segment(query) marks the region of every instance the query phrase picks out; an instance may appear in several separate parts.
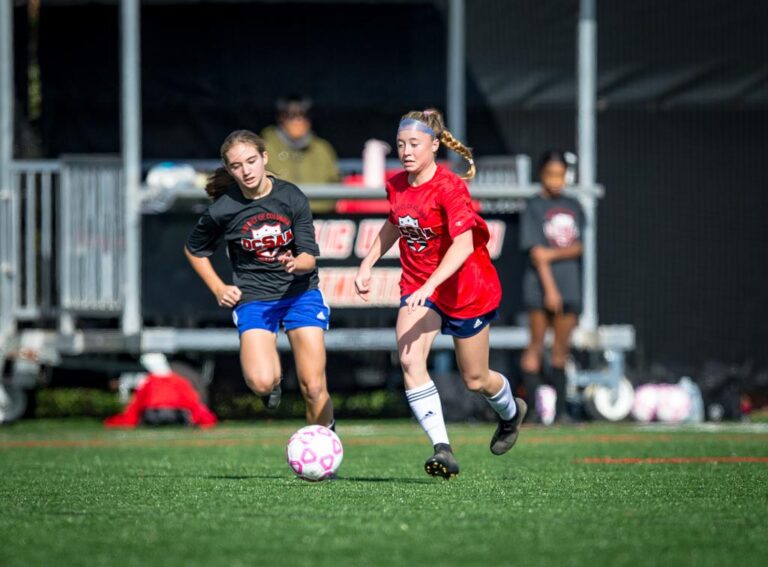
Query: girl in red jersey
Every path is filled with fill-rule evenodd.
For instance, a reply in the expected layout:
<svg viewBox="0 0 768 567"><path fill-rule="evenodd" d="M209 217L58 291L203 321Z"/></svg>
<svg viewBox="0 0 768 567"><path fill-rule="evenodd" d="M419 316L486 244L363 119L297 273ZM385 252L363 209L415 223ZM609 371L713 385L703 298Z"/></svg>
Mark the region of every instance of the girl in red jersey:
<svg viewBox="0 0 768 567"><path fill-rule="evenodd" d="M462 179L436 162L435 156L441 142L468 160L470 168L465 178L473 178L475 170L471 152L446 129L441 115L436 109L406 113L400 121L397 136L398 156L405 170L388 181L386 187L391 213L360 266L355 280L356 292L367 300L373 265L399 239L401 266L401 304L396 325L397 343L409 405L434 446L434 455L424 463L427 474L449 478L459 473L459 466L450 447L438 392L428 373L427 360L432 344L438 333L453 335L458 368L467 388L483 395L499 416L499 424L491 441L491 451L498 455L504 454L515 444L527 407L524 401L513 397L507 378L489 368L489 323L496 318L501 296L500 282L486 247L489 237L487 225L472 208L470 194Z"/></svg>

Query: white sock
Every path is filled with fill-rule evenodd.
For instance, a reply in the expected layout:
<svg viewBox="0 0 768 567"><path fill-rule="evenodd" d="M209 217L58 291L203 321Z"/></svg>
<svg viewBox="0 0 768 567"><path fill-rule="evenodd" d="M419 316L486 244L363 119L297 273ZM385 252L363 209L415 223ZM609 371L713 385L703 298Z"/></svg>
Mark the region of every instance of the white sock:
<svg viewBox="0 0 768 567"><path fill-rule="evenodd" d="M433 446L439 443L449 444L447 432L443 416L441 403L438 391L433 381L430 380L428 383L406 391L406 397L414 415L431 440Z"/></svg>
<svg viewBox="0 0 768 567"><path fill-rule="evenodd" d="M489 404L496 412L502 420L508 421L514 418L517 412L517 409L509 382L504 376L498 373L501 376L503 383L501 390L491 397L484 396Z"/></svg>

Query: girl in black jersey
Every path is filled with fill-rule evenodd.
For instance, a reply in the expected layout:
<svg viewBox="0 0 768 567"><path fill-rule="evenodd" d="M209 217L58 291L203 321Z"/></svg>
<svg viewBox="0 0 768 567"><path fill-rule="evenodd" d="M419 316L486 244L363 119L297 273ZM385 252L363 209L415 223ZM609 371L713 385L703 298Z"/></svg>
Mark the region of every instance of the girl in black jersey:
<svg viewBox="0 0 768 567"><path fill-rule="evenodd" d="M530 335L530 342L522 356L521 363L524 384L529 404L533 407L533 397L538 386L544 338L547 327L552 327L554 338L551 353L551 372L550 381L557 394L556 416L559 421L569 421L566 411L566 379L564 368L570 347L570 338L581 311L582 296L581 265L582 246L581 239L584 228L584 213L578 201L562 195L567 166L564 154L558 151L548 151L541 157L538 168L542 189L541 193L529 200L521 219L520 246L529 259L524 276L523 287L524 303L528 311Z"/></svg>
<svg viewBox="0 0 768 567"><path fill-rule="evenodd" d="M294 356L299 383L306 403L307 423L334 426L332 403L326 387L324 332L328 327L330 311L319 290L315 256L319 256L308 199L295 185L276 178L267 172L268 157L263 140L251 131L238 130L230 134L222 144L220 154L224 164L209 179L206 190L213 200L192 231L186 243L185 253L193 268L212 292L220 306L233 309L233 318L240 334L240 356L243 373L248 386L264 400L269 409L277 408L280 398L281 365L276 346L276 336L280 326L284 326ZM226 244L233 271L233 285L225 283L215 271L209 258L223 239Z"/></svg>

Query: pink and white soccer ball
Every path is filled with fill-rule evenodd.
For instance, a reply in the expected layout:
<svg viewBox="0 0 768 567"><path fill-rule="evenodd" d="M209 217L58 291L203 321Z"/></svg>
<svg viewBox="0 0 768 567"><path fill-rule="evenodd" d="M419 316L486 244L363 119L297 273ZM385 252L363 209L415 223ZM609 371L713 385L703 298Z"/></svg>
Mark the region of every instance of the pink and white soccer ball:
<svg viewBox="0 0 768 567"><path fill-rule="evenodd" d="M541 385L536 389L535 398L536 410L541 420L542 424L546 425L550 425L554 422L556 415L556 408L557 394L555 389L549 385Z"/></svg>
<svg viewBox="0 0 768 567"><path fill-rule="evenodd" d="M325 426L318 425L308 425L295 432L291 437L286 448L286 457L288 464L297 476L308 481L321 481L333 475L338 469L343 459L343 446L337 434Z"/></svg>
<svg viewBox="0 0 768 567"><path fill-rule="evenodd" d="M692 409L692 403L691 398L687 391L678 385L674 384L663 384L658 386L659 390L659 397L656 415L658 420L667 423L678 423L683 421L689 417Z"/></svg>
<svg viewBox="0 0 768 567"><path fill-rule="evenodd" d="M659 399L659 387L655 384L644 384L635 389L633 406L631 412L633 417L638 421L646 423L653 421L656 417Z"/></svg>

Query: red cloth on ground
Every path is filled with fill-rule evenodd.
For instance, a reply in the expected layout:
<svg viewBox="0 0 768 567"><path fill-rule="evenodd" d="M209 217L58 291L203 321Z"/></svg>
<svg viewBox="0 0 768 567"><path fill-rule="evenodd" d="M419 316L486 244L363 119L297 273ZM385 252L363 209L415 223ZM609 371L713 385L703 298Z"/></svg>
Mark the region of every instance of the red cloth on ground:
<svg viewBox="0 0 768 567"><path fill-rule="evenodd" d="M211 427L217 423L217 418L200 400L198 393L186 379L178 374L172 372L164 375L149 374L136 391L132 400L122 413L107 418L103 423L108 427L135 427L140 423L142 412L146 409L180 409L189 411L192 424L202 427Z"/></svg>

